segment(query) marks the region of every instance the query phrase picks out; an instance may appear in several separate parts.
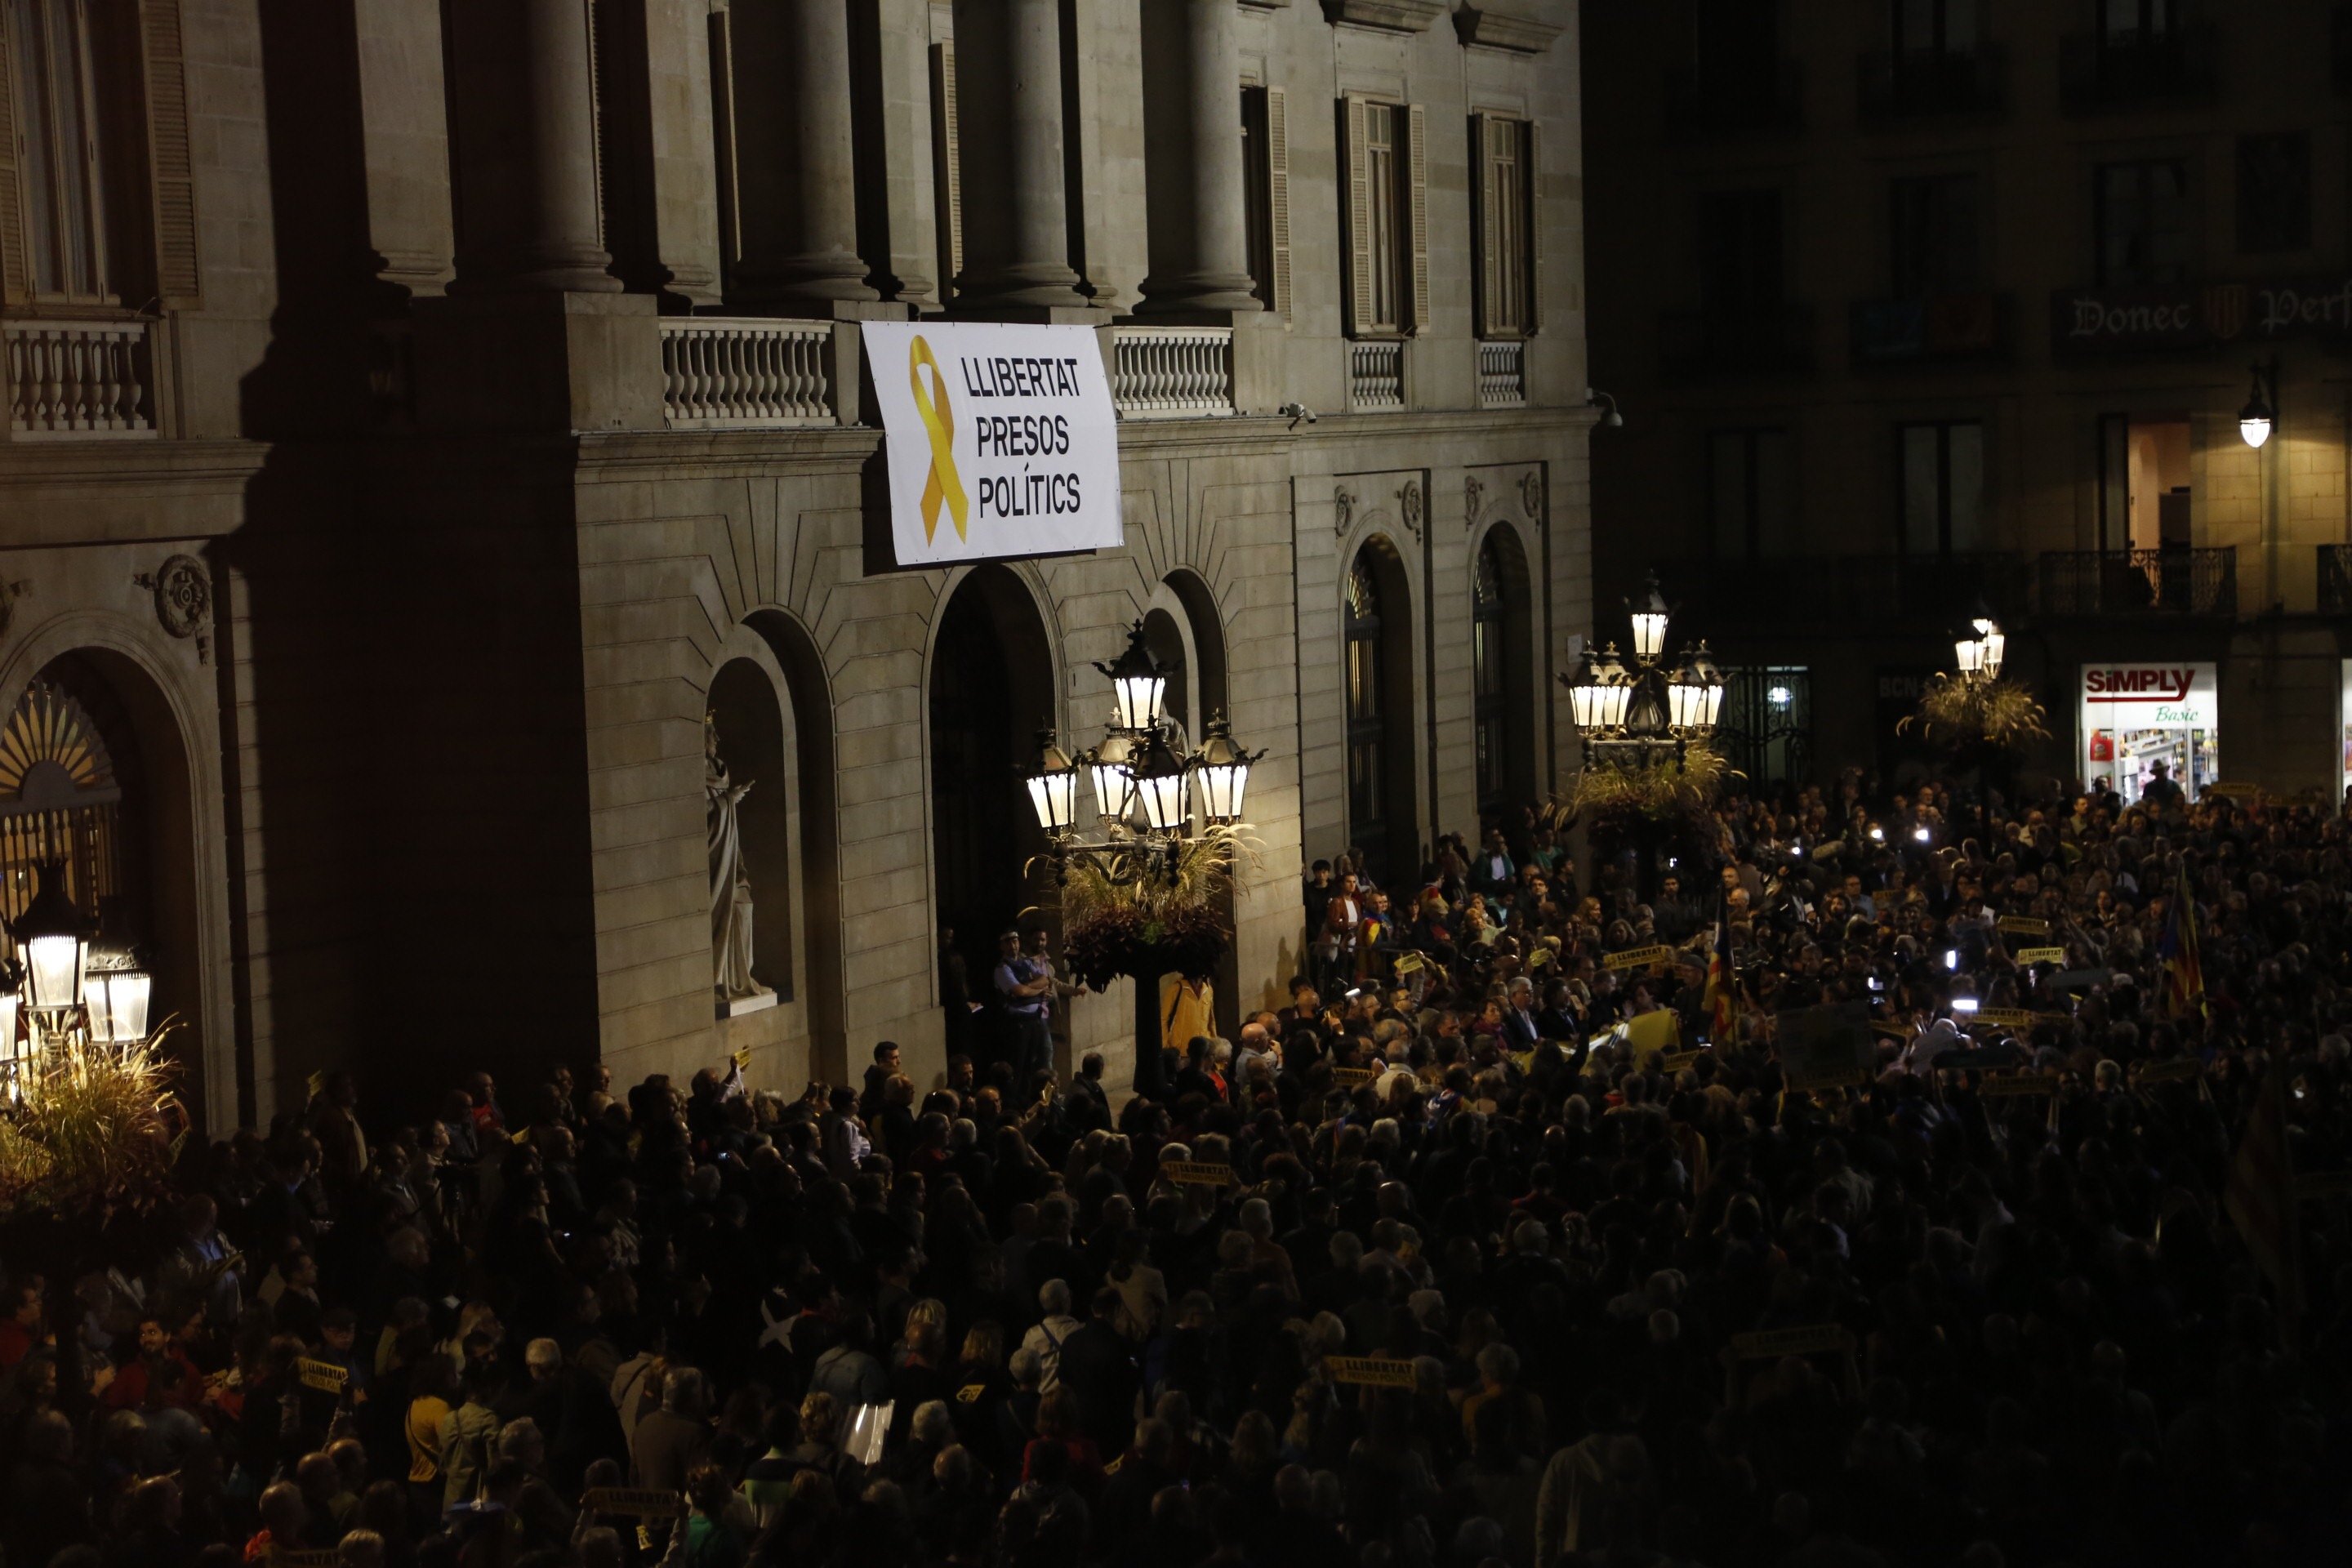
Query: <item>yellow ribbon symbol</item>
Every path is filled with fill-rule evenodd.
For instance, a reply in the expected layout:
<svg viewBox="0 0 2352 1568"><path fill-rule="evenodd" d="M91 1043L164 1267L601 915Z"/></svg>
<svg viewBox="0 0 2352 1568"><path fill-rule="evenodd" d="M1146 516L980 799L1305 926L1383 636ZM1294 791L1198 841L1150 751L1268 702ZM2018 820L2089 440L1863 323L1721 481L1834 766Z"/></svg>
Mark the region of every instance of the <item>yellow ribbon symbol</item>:
<svg viewBox="0 0 2352 1568"><path fill-rule="evenodd" d="M964 538L969 500L959 478L952 453L953 417L945 381L926 340L919 335L911 341L909 374L915 405L929 438L932 459L920 501L927 543L933 538L941 503L947 507L960 539ZM928 366L931 373L931 386L927 392L921 372Z"/></svg>

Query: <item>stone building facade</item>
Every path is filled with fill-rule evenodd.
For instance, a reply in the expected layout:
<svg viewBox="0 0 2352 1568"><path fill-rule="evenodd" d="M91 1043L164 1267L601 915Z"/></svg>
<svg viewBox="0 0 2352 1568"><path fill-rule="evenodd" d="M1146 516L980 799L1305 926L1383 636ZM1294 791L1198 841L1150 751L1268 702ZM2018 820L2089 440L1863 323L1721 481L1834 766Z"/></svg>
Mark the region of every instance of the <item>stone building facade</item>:
<svg viewBox="0 0 2352 1568"><path fill-rule="evenodd" d="M416 1105L469 1063L522 1080L553 1059L683 1075L748 1047L759 1083L842 1082L889 1037L922 1082L943 1065L940 926L971 946L1018 916L1054 918L1012 769L1041 720L1090 738L1131 623L1180 670L1169 707L1196 736L1214 711L1260 747L1225 1008L1270 995L1301 962L1300 866L1357 842L1400 872L1436 834L1558 787L1575 753L1552 674L1590 616L1577 15L1568 0L1516 0L1517 14L1435 0L28 0L0 33L0 318L9 405L0 469L0 901L21 910L37 858L58 854L105 948L134 948L152 967L193 1103L215 1128L298 1104L313 1071L355 1066L373 1094ZM1082 556L898 571L859 347L861 323L914 314L1093 325L1119 402L1125 546ZM741 837L757 902L755 971L780 1003L725 1018L713 1007L703 744L707 713L746 796ZM1115 992L1069 1004L1066 1047L1131 1063L1133 1008Z"/></svg>
<svg viewBox="0 0 2352 1568"><path fill-rule="evenodd" d="M1592 331L1593 380L1619 399L1625 425L1601 437L1594 482L1604 512L1640 506L1645 527L1610 535L1596 563L1603 598L1632 590L1650 567L1737 677L1726 700L1740 763L1758 776L1824 776L1855 757L1906 773L1927 762L1916 737L1895 732L1927 675L1952 664L1951 622L1981 600L2008 627L2009 665L2045 702L2052 735L2024 769L2040 788L2168 760L2206 778L2336 800L2352 779L2351 514L2347 504L2344 353L2352 342L2352 223L2344 107L2352 87L2352 17L2340 5L2144 5L2137 0L1874 0L1850 6L1684 0L1589 15L1594 289L1612 307ZM2113 670L2132 680L2193 669L2200 690L2191 725L2137 724L2091 685ZM2275 417L2259 447L2241 431L2252 368Z"/></svg>

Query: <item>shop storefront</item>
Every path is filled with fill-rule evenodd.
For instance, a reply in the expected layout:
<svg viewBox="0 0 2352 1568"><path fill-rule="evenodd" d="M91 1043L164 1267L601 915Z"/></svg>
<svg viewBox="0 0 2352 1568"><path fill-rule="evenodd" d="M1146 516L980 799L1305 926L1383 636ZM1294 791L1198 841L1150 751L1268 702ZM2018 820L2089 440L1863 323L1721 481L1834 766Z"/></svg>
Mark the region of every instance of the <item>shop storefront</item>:
<svg viewBox="0 0 2352 1568"><path fill-rule="evenodd" d="M2210 662L2085 664L2078 679L2077 749L2086 785L2105 777L2126 803L2139 799L2158 761L2167 764L2168 775L2194 799L2203 786L2219 779L2217 665Z"/></svg>

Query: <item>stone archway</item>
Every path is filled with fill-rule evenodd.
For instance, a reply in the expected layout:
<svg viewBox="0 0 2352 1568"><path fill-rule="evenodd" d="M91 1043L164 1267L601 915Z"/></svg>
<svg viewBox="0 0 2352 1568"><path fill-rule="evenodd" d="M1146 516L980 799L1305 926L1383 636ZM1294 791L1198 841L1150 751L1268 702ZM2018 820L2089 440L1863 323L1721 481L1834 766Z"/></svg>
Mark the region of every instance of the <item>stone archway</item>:
<svg viewBox="0 0 2352 1568"><path fill-rule="evenodd" d="M1515 530L1506 522L1490 528L1472 556L1472 669L1474 716L1474 770L1480 816L1493 822L1534 801L1536 795L1533 621L1532 596L1527 554Z"/></svg>
<svg viewBox="0 0 2352 1568"><path fill-rule="evenodd" d="M1345 795L1349 843L1365 853L1375 880L1383 885L1414 879L1421 867L1415 745L1412 595L1404 563L1391 541L1377 533L1362 542L1342 581L1342 693L1346 710Z"/></svg>
<svg viewBox="0 0 2352 1568"><path fill-rule="evenodd" d="M1018 773L1041 727L1059 723L1053 650L1044 617L1027 586L1007 567L990 563L970 572L948 594L935 623L928 682L934 908L939 927L952 930L974 999L985 998L999 932L1045 900L1045 875L1029 865L1046 847ZM972 1052L971 1020L950 1010L947 1050Z"/></svg>
<svg viewBox="0 0 2352 1568"><path fill-rule="evenodd" d="M93 926L93 957L135 963L152 976L150 1028L178 1019L167 1047L181 1100L200 1125L232 1122L238 1089L226 1062L207 1059L229 1042L212 1040L196 867L196 826L190 752L171 703L145 669L123 653L88 646L51 658L36 671L0 721L0 910L14 919L35 893L38 861L62 862L65 891Z"/></svg>

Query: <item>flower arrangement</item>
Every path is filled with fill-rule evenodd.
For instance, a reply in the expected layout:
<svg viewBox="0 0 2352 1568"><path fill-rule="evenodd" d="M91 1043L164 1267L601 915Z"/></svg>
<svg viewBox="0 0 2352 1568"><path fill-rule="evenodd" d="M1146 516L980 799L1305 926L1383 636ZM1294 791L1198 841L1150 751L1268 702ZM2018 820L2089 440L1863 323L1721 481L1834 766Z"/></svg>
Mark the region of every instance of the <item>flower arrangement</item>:
<svg viewBox="0 0 2352 1568"><path fill-rule="evenodd" d="M1152 875L1147 858L1166 852L1143 844L1113 855L1073 858L1065 868L1061 890L1064 961L1075 977L1098 989L1121 975L1158 975L1172 970L1192 978L1209 978L1234 938L1227 900L1237 859L1254 857L1256 846L1241 826L1215 826L1176 847L1169 875Z"/></svg>
<svg viewBox="0 0 2352 1568"><path fill-rule="evenodd" d="M1958 752L1974 747L2006 752L2021 752L2030 742L2049 739L2046 710L2021 684L2001 679L1969 681L1939 672L1927 681L1916 711L1897 722L1897 733L1906 732L1915 723L1925 739Z"/></svg>
<svg viewBox="0 0 2352 1568"><path fill-rule="evenodd" d="M1640 818L1658 822L1703 820L1726 779L1741 775L1720 754L1704 744L1687 744L1679 763L1671 759L1636 767L1587 765L1580 773L1567 802L1571 814L1596 824Z"/></svg>

